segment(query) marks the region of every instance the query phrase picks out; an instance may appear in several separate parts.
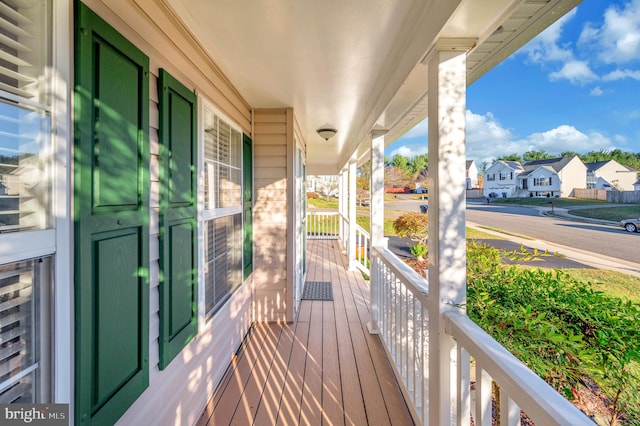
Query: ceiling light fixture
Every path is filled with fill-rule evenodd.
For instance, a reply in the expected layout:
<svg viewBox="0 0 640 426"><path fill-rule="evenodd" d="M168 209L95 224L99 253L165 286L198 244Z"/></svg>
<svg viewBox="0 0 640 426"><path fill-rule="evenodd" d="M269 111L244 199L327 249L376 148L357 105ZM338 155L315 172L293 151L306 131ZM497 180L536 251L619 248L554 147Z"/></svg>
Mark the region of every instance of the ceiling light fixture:
<svg viewBox="0 0 640 426"><path fill-rule="evenodd" d="M336 129L332 128L321 128L317 130L317 132L321 137L327 141L336 135L337 131Z"/></svg>

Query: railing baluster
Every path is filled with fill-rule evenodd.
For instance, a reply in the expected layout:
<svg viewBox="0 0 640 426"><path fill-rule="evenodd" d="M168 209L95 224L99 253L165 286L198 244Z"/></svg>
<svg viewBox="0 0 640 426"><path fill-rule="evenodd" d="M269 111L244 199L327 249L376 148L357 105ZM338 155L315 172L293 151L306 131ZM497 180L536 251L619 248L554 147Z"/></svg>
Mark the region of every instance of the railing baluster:
<svg viewBox="0 0 640 426"><path fill-rule="evenodd" d="M474 423L478 426L491 426L492 414L492 401L491 397L492 391L492 380L489 374L484 369L480 361L476 359L476 382L475 386L476 398L476 417L474 417Z"/></svg>
<svg viewBox="0 0 640 426"><path fill-rule="evenodd" d="M469 426L471 417L471 397L470 374L470 354L458 343L456 348L457 356L457 397L459 400L457 408L457 424L460 426Z"/></svg>
<svg viewBox="0 0 640 426"><path fill-rule="evenodd" d="M514 401L510 399L507 392L503 389L500 390L500 426L520 426L521 422L520 409Z"/></svg>

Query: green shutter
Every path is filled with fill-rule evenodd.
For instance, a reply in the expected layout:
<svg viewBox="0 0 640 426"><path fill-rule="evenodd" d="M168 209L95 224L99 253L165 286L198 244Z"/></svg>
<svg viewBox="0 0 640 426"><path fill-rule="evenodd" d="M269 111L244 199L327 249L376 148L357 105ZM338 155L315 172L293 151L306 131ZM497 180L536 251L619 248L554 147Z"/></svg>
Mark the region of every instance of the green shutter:
<svg viewBox="0 0 640 426"><path fill-rule="evenodd" d="M148 386L149 274L149 178L148 174L149 82L149 60L143 53L83 4L76 2L74 134L75 304L75 419L78 424L114 424Z"/></svg>
<svg viewBox="0 0 640 426"><path fill-rule="evenodd" d="M253 172L252 149L252 139L247 135L243 133L243 279L245 279L253 272L253 232L252 228L253 222L252 212L253 198Z"/></svg>
<svg viewBox="0 0 640 426"><path fill-rule="evenodd" d="M160 263L160 368L164 369L197 334L197 278L196 233L196 164L197 159L196 142L196 95L167 72L161 68L159 77L160 121L159 131L160 147Z"/></svg>

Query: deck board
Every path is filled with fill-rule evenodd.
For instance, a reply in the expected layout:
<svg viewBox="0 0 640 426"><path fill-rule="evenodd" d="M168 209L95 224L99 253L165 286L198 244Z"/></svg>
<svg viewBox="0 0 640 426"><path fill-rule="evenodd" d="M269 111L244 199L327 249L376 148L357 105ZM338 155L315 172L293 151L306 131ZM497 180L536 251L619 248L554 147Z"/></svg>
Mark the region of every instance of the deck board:
<svg viewBox="0 0 640 426"><path fill-rule="evenodd" d="M357 271L348 271L346 260L337 241L327 240L310 240L308 244L308 260L307 281L328 281L333 283L333 301L302 300L297 320L291 324L255 324L245 345L234 360L200 418L197 425L274 425L358 425L375 424L412 425L412 419L378 337L368 333L366 325L370 318L368 285Z"/></svg>

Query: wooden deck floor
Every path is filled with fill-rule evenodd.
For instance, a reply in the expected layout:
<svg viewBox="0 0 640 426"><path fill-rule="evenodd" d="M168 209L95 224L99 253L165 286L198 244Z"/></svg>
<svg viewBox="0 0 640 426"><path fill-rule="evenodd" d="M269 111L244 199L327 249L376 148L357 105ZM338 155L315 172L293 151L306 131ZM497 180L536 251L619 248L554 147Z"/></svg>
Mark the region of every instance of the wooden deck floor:
<svg viewBox="0 0 640 426"><path fill-rule="evenodd" d="M306 281L329 281L333 283L333 301L302 301L298 320L292 324L256 324L244 347L230 367L200 419L197 425L368 425L411 425L413 422L378 337L368 334L366 324L370 319L368 300L368 287L359 272L348 272L337 241L325 240L310 240L308 246L309 269Z"/></svg>

